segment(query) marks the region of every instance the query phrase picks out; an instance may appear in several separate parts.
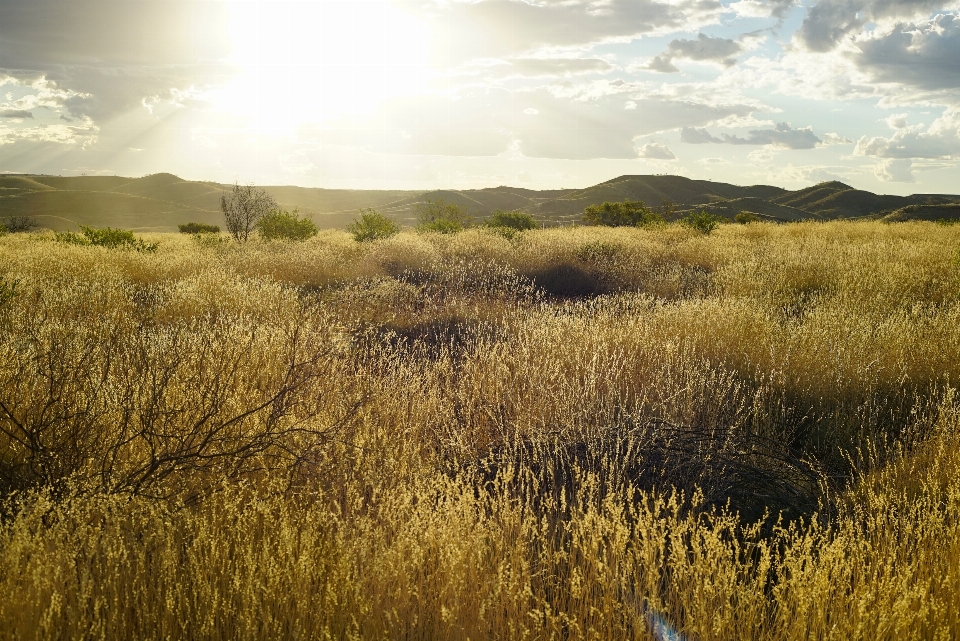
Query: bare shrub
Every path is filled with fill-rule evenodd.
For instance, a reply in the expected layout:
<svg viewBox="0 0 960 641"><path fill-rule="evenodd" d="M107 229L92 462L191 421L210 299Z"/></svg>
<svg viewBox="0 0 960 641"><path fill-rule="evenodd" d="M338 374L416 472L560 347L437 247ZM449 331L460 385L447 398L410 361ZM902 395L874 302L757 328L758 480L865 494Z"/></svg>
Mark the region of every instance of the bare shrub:
<svg viewBox="0 0 960 641"><path fill-rule="evenodd" d="M277 202L263 189L252 185L241 185L236 183L230 194L221 194L220 205L227 230L237 242L246 242L255 229L258 221L271 212L279 208Z"/></svg>

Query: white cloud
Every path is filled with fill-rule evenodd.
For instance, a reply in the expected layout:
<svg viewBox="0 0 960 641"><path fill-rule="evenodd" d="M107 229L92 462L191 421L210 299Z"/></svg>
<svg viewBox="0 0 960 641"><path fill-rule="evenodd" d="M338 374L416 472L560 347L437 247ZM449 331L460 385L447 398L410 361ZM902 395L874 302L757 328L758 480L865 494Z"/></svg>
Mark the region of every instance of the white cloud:
<svg viewBox="0 0 960 641"><path fill-rule="evenodd" d="M884 182L897 182L908 183L915 182L915 178L912 171L912 161L904 159L884 159L877 164L874 171L874 175L880 180Z"/></svg>
<svg viewBox="0 0 960 641"><path fill-rule="evenodd" d="M859 33L870 22L880 22L886 19L907 19L923 17L946 6L945 0L822 0L809 9L797 34L798 41L809 50L819 52L829 51L834 48L849 35Z"/></svg>
<svg viewBox="0 0 960 641"><path fill-rule="evenodd" d="M641 147L638 152L640 158L660 160L675 160L676 158L675 154L666 146L658 143L649 143Z"/></svg>
<svg viewBox="0 0 960 641"><path fill-rule="evenodd" d="M924 131L923 125L906 126L905 120L890 137L871 137L863 136L858 140L853 154L893 159L913 159L920 158L931 159L960 157L960 109L948 109Z"/></svg>
<svg viewBox="0 0 960 641"><path fill-rule="evenodd" d="M790 9L798 3L794 0L740 0L729 5L728 9L734 11L739 17L754 18L763 18L772 17L782 20Z"/></svg>
<svg viewBox="0 0 960 641"><path fill-rule="evenodd" d="M821 142L816 146L820 147L824 147L843 144L852 144L851 140L836 133L825 133L822 137Z"/></svg>
<svg viewBox="0 0 960 641"><path fill-rule="evenodd" d="M907 124L908 114L903 113L901 114L894 114L887 117L884 121L891 129L897 130L906 128Z"/></svg>
<svg viewBox="0 0 960 641"><path fill-rule="evenodd" d="M79 126L62 125L58 124L52 125L43 124L25 128L11 128L0 124L0 146L11 145L17 143L55 143L85 147L95 142L99 130L91 121L87 121Z"/></svg>

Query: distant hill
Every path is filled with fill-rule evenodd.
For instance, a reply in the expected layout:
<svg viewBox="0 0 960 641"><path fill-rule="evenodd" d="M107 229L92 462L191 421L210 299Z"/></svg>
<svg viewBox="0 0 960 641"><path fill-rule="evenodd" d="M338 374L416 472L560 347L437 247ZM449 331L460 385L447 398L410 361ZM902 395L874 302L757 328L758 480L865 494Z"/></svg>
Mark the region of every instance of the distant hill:
<svg viewBox="0 0 960 641"><path fill-rule="evenodd" d="M753 212L768 220L788 221L870 217L890 220L960 218L960 195L920 194L905 197L873 194L833 181L794 191L766 185L745 186L666 175L625 175L584 189L534 190L504 186L472 190L439 190L431 191L347 190L276 186L263 187L286 209L297 208L323 228L341 228L355 218L360 208L372 207L408 226L415 223L418 203L439 199L462 206L480 219L497 210L523 210L549 225L578 221L585 207L606 201L639 200L656 207L669 200L679 213L704 209L731 219L741 211ZM34 175L0 175L0 219L16 215L33 215L42 226L57 230L75 229L81 224L102 227L110 226L145 231L175 231L178 224L187 222L222 223L218 199L232 186L212 182L188 181L166 172L136 179L114 176L65 177Z"/></svg>
<svg viewBox="0 0 960 641"><path fill-rule="evenodd" d="M883 221L896 222L907 220L948 221L960 221L960 203L956 202L942 204L920 205L911 205L895 211L883 217Z"/></svg>

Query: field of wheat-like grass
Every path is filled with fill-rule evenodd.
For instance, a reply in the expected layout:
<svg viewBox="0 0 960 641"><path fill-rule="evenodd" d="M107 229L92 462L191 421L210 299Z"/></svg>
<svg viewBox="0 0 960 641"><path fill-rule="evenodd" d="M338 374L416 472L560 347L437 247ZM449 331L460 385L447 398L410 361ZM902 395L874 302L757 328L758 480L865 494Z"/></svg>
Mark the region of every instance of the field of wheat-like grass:
<svg viewBox="0 0 960 641"><path fill-rule="evenodd" d="M573 228L526 231L509 240L487 229L445 235L408 233L360 244L344 232L327 232L302 243L230 242L172 234L145 235L154 252L66 244L45 233L0 236L0 637L14 639L915 639L960 637L960 319L960 228L924 223L824 223L725 225L708 235L674 225L649 229Z"/></svg>

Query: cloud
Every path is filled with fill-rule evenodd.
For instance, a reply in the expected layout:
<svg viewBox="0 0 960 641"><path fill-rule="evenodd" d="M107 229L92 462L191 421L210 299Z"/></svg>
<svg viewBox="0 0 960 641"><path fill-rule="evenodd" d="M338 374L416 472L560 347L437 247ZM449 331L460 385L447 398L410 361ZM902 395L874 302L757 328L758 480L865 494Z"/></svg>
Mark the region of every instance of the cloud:
<svg viewBox="0 0 960 641"><path fill-rule="evenodd" d="M470 74L473 69L477 69L480 74L487 78L536 78L569 77L577 75L593 73L608 73L616 68L605 60L597 58L515 58L506 60L499 60L491 64L485 64L481 66L470 65L466 66L466 73Z"/></svg>
<svg viewBox="0 0 960 641"><path fill-rule="evenodd" d="M0 70L28 85L45 78L48 89L61 92L48 98L73 116L109 117L140 103L145 96L167 95L172 88L202 84L229 48L225 30L227 23L224 2L195 0L32 0L28 2L0 2Z"/></svg>
<svg viewBox="0 0 960 641"><path fill-rule="evenodd" d="M732 116L746 117L755 107L747 104L711 104L691 98L634 97L635 109L624 109L623 93L632 94L635 88L623 83L612 88L582 87L568 95L543 88L529 91L509 91L505 89L465 90L454 100L423 96L388 101L369 121L343 121L329 124L318 137L331 144L359 147L371 151L393 154L468 156L495 156L510 152L529 157L561 159L583 159L604 158L635 159L638 153L633 141L636 137L687 127L701 127Z"/></svg>
<svg viewBox="0 0 960 641"><path fill-rule="evenodd" d="M824 147L843 144L852 144L853 141L836 133L825 133L822 138L821 142L816 146L820 147Z"/></svg>
<svg viewBox="0 0 960 641"><path fill-rule="evenodd" d="M656 143L649 143L641 147L638 153L640 158L664 160L675 160L676 156L669 148L664 145Z"/></svg>
<svg viewBox="0 0 960 641"><path fill-rule="evenodd" d="M857 41L857 50L851 57L857 68L866 73L874 82L899 84L926 90L960 90L960 17L948 14L941 14L926 22L918 24L899 24L887 33L873 34Z"/></svg>
<svg viewBox="0 0 960 641"><path fill-rule="evenodd" d="M641 68L662 73L678 73L680 70L672 62L670 57L665 54L661 54L651 59L646 65Z"/></svg>
<svg viewBox="0 0 960 641"><path fill-rule="evenodd" d="M822 0L808 10L803 22L796 35L800 43L808 50L818 52L825 52L833 49L846 37L861 31L867 24L878 22L885 19L908 19L927 15L948 5L944 0Z"/></svg>
<svg viewBox="0 0 960 641"><path fill-rule="evenodd" d="M678 72L680 70L671 62L675 59L682 59L717 62L728 67L736 64L735 55L742 51L742 44L730 39L707 36L701 33L696 40L676 39L670 42L666 51L654 58L643 68L664 73Z"/></svg>
<svg viewBox="0 0 960 641"><path fill-rule="evenodd" d="M80 126L60 125L48 125L42 124L34 127L13 129L0 124L0 146L11 145L18 143L55 143L61 145L88 146L97 140L98 128L89 121Z"/></svg>
<svg viewBox="0 0 960 641"><path fill-rule="evenodd" d="M500 58L543 49L576 47L603 42L630 40L645 35L697 30L703 26L717 23L725 10L719 0L675 0L664 2L649 0L549 0L536 2L525 0L483 0L476 2L448 2L444 0L434 0L430 5L431 19L436 37L434 47L449 65L455 66L465 61L478 58ZM410 2L419 7L423 2Z"/></svg>
<svg viewBox="0 0 960 641"><path fill-rule="evenodd" d="M900 114L894 114L889 116L884 120L891 129L897 130L902 129L907 127L907 122L908 114L904 113Z"/></svg>
<svg viewBox="0 0 960 641"><path fill-rule="evenodd" d="M886 159L881 161L875 166L874 174L878 179L884 182L898 182L909 183L916 182L912 170L912 161L903 159Z"/></svg>
<svg viewBox="0 0 960 641"><path fill-rule="evenodd" d="M763 18L772 17L778 20L782 20L790 9L798 3L796 0L740 0L729 5L728 9L734 11L739 17L758 18Z"/></svg>
<svg viewBox="0 0 960 641"><path fill-rule="evenodd" d="M19 109L0 109L0 118L27 119L33 119L33 115L30 111Z"/></svg>
<svg viewBox="0 0 960 641"><path fill-rule="evenodd" d="M864 136L859 139L854 150L854 154L892 159L930 159L960 157L960 109L955 108L947 110L924 131L923 125L909 126L898 127L891 137L870 137Z"/></svg>
<svg viewBox="0 0 960 641"><path fill-rule="evenodd" d="M715 137L704 129L684 127L681 132L681 141L690 144L703 144L708 143L742 145L770 145L774 147L786 149L811 149L824 142L815 135L810 127L794 129L789 123L779 123L774 130L754 130L749 133L748 137L744 138L728 134L722 134L722 137Z"/></svg>

